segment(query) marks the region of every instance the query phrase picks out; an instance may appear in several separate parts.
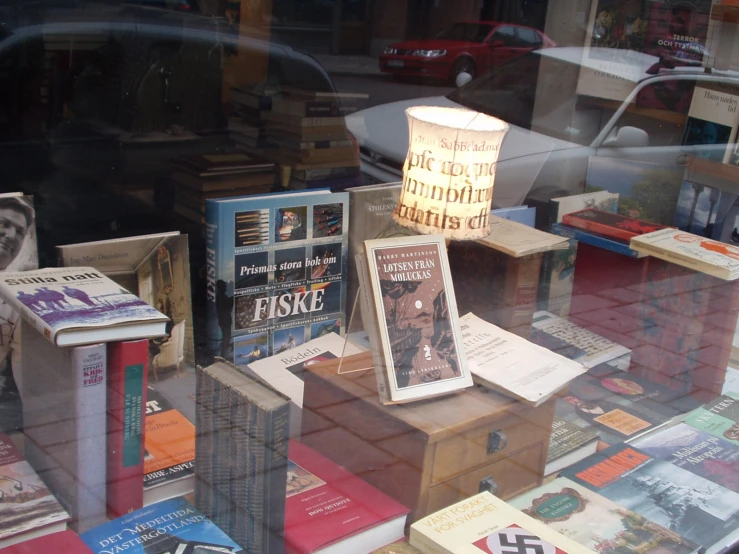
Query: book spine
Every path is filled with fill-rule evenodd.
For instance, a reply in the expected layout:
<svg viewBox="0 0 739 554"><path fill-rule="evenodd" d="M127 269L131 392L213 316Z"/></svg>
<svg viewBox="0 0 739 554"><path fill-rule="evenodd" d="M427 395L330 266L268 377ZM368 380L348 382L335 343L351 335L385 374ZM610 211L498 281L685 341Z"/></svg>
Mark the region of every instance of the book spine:
<svg viewBox="0 0 739 554"><path fill-rule="evenodd" d="M636 239L632 239L631 246L635 251L644 253L669 262L686 267L726 280L730 279L731 275L728 269L713 266L705 263L692 257L660 247L660 246L643 242L635 242Z"/></svg>
<svg viewBox="0 0 739 554"><path fill-rule="evenodd" d="M287 480L288 447L289 431L290 404L288 403L277 409L269 412L265 432L265 463L264 472L266 476L265 483L264 498L267 503L264 512L266 516L265 526L266 532L266 543L261 551L267 554L283 554L284 550L285 515L286 499L285 488Z"/></svg>
<svg viewBox="0 0 739 554"><path fill-rule="evenodd" d="M75 422L77 433L77 468L71 486L76 487L75 495L78 500L78 511L73 529L81 533L105 522L106 508L107 479L106 472L106 406L107 402L106 391L107 356L105 344L101 344L94 347L72 347L72 362L77 394L74 400Z"/></svg>
<svg viewBox="0 0 739 554"><path fill-rule="evenodd" d="M594 235L583 230L564 226L556 223L552 225L552 233L582 242L620 254L634 258L639 257L639 252L625 244L610 240L607 238Z"/></svg>
<svg viewBox="0 0 739 554"><path fill-rule="evenodd" d="M219 293L218 268L218 254L220 246L220 235L219 231L220 221L220 211L217 202L206 202L206 313L206 332L207 350L212 353L224 353L229 346L220 344L228 338L223 337L219 327L218 298ZM223 290L219 292L223 296L228 295L228 290ZM228 286L224 281L219 281L224 289Z"/></svg>
<svg viewBox="0 0 739 554"><path fill-rule="evenodd" d="M541 264L543 255L539 253L518 260L516 286L510 331L524 338L529 337L535 309Z"/></svg>
<svg viewBox="0 0 739 554"><path fill-rule="evenodd" d="M144 450L148 347L148 339L137 341L115 342L107 345L108 372L107 377L107 480L107 495L108 517L116 518L142 507L143 502Z"/></svg>
<svg viewBox="0 0 739 554"><path fill-rule="evenodd" d="M593 220L581 218L573 214L565 214L562 219L562 223L581 229L590 231L614 238L628 241L633 237L638 235L637 233L598 222Z"/></svg>

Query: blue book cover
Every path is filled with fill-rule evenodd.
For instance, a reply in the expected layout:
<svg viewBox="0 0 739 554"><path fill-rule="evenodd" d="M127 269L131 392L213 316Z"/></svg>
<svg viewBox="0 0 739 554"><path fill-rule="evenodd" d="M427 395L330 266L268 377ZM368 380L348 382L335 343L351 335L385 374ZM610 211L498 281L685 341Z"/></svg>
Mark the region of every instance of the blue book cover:
<svg viewBox="0 0 739 554"><path fill-rule="evenodd" d="M216 199L206 201L208 282L206 325L209 350L213 353L239 365L245 365L300 345L320 335L327 326L343 335L345 327L346 292L348 253L348 193L332 193L322 190L248 197Z"/></svg>
<svg viewBox="0 0 739 554"><path fill-rule="evenodd" d="M656 458L662 459L736 492L739 492L739 448L725 440L682 423L640 437L631 443L639 449Z"/></svg>
<svg viewBox="0 0 739 554"><path fill-rule="evenodd" d="M739 527L739 494L677 466L656 458L633 446L621 444L600 451L562 471L559 476L565 477L668 529L713 551L712 546L719 548L731 543Z"/></svg>
<svg viewBox="0 0 739 554"><path fill-rule="evenodd" d="M579 229L559 223L553 223L551 229L551 233L573 239L601 248L634 258L644 257L645 255L637 252L629 247L628 243L592 232Z"/></svg>
<svg viewBox="0 0 739 554"><path fill-rule="evenodd" d="M508 208L502 208L491 210L491 215L518 222L531 227L535 227L536 209L535 207L529 207L525 205L523 206L519 206Z"/></svg>
<svg viewBox="0 0 739 554"><path fill-rule="evenodd" d="M111 554L123 552L130 554L158 554L162 553L201 554L242 554L243 550L201 512L184 499L176 498L148 506L94 528L79 536L94 554Z"/></svg>

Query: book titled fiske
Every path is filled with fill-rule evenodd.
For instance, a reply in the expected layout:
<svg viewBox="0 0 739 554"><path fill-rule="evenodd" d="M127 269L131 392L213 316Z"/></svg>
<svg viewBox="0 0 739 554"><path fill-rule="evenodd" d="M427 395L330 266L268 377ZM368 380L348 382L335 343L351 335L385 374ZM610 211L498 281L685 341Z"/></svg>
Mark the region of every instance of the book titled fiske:
<svg viewBox="0 0 739 554"><path fill-rule="evenodd" d="M0 434L0 549L4 549L14 544L64 530L70 517L65 511L7 435Z"/></svg>
<svg viewBox="0 0 739 554"><path fill-rule="evenodd" d="M348 194L319 190L207 201L207 260L208 268L206 329L209 349L217 355L241 366L289 350L325 333L327 327L343 335L345 326L346 282L348 255Z"/></svg>
<svg viewBox="0 0 739 554"><path fill-rule="evenodd" d="M58 346L70 346L120 340L131 340L165 335L165 326L168 318L95 269L88 267L54 268L22 272L5 272L0 279L0 297L20 312L22 317L47 339Z"/></svg>
<svg viewBox="0 0 739 554"><path fill-rule="evenodd" d="M103 524L80 535L80 537L94 554L142 554L165 553L231 554L241 554L245 551L239 546L201 512L184 499L177 498L154 504Z"/></svg>

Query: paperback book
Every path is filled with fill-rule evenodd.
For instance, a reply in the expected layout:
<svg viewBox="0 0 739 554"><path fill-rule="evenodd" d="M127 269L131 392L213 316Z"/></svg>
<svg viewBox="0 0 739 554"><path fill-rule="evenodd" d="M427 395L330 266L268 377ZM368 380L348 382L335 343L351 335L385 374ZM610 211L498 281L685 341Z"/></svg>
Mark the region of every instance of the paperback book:
<svg viewBox="0 0 739 554"><path fill-rule="evenodd" d="M57 346L70 346L118 340L130 340L163 336L168 318L91 266L69 268L53 268L22 272L6 272L0 279L0 296L9 304L20 311L22 317L32 325L35 330Z"/></svg>
<svg viewBox="0 0 739 554"><path fill-rule="evenodd" d="M673 554L691 554L700 551L698 544L684 538L670 528L661 526L589 489L568 479L561 477L513 499L510 504L527 515L599 554L619 554L623 552L641 552L655 549Z"/></svg>
<svg viewBox="0 0 739 554"><path fill-rule="evenodd" d="M564 197L552 198L549 203L549 223L561 223L565 215L587 209L596 209L616 214L618 208L619 194L601 190L602 191L591 192Z"/></svg>
<svg viewBox="0 0 739 554"><path fill-rule="evenodd" d="M658 459L630 445L617 445L599 452L577 464L564 470L559 476L565 477L666 528L670 529L705 548L711 554L720 551L725 545L734 543L739 525L739 494L698 476L680 467Z"/></svg>
<svg viewBox="0 0 739 554"><path fill-rule="evenodd" d="M725 163L729 161L731 149L726 146L734 142L739 122L739 95L718 87L712 88L695 86L683 137L683 144L695 147L690 151L693 155L719 163Z"/></svg>
<svg viewBox="0 0 739 554"><path fill-rule="evenodd" d="M555 415L553 422L544 474L546 476L556 473L594 453L597 448L599 436L598 432L592 424L579 424L576 418L571 418Z"/></svg>
<svg viewBox="0 0 739 554"><path fill-rule="evenodd" d="M735 445L739 445L739 394L729 392L698 409L688 414L684 419L687 424L728 441Z"/></svg>
<svg viewBox="0 0 739 554"><path fill-rule="evenodd" d="M363 302L362 315L372 343L380 398L383 403L406 402L452 392L471 385L472 379L464 360L456 303L443 235L422 235L365 241L365 256L360 269L360 286L363 290Z"/></svg>
<svg viewBox="0 0 739 554"><path fill-rule="evenodd" d="M208 268L206 329L210 351L241 366L290 350L322 334L327 326L343 334L345 326L348 249L348 194L317 190L263 196L207 200L207 258Z"/></svg>
<svg viewBox="0 0 739 554"><path fill-rule="evenodd" d="M103 524L79 535L94 554L109 554L123 552L131 554L174 553L222 554L243 554L245 551L202 513L183 498L177 498L157 503Z"/></svg>

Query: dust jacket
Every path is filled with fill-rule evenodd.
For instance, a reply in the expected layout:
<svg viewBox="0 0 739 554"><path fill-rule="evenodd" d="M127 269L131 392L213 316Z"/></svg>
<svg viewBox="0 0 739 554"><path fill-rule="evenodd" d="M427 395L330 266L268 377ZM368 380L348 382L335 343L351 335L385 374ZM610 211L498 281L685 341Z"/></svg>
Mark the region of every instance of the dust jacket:
<svg viewBox="0 0 739 554"><path fill-rule="evenodd" d="M369 284L371 290L376 332L374 350L382 352L382 367L376 367L381 401L387 403L406 402L452 392L472 385L472 379L465 363L455 297L443 235L423 235L365 241L365 247Z"/></svg>

